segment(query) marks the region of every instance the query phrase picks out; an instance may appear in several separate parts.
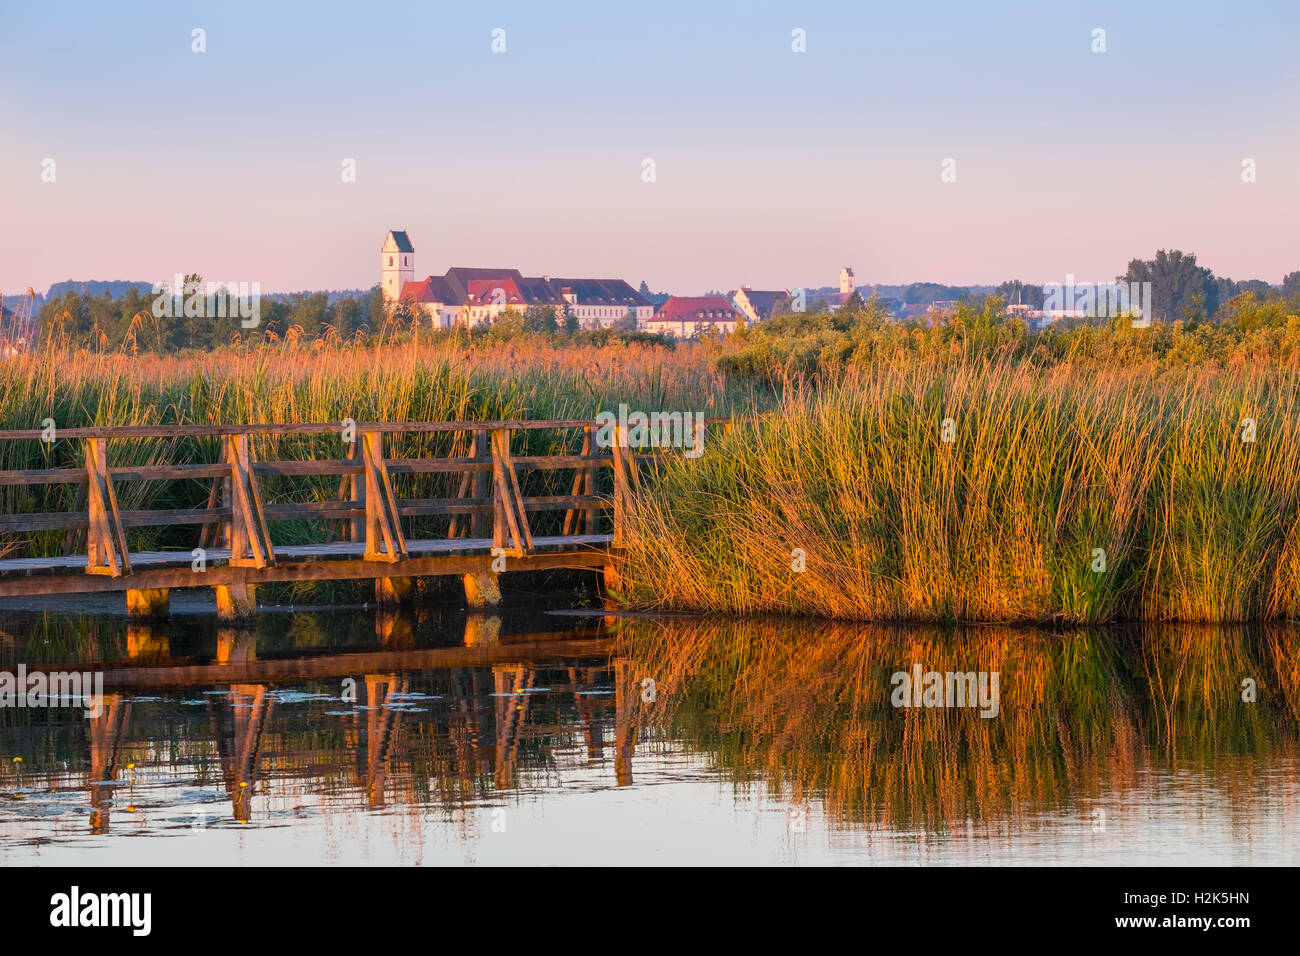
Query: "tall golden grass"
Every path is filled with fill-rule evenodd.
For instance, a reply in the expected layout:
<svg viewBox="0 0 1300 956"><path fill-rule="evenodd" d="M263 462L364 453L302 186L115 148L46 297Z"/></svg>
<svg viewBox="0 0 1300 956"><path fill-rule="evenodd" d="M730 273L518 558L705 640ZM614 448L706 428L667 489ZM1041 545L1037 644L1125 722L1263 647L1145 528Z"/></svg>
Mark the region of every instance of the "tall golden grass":
<svg viewBox="0 0 1300 956"><path fill-rule="evenodd" d="M898 352L869 366L772 384L721 370L728 345L713 343L673 350L641 343L577 346L517 338L488 346L443 339L364 346L352 343L244 347L175 356L102 354L53 349L0 363L0 428L35 428L49 418L58 425L328 421L415 421L588 417L624 402L642 410L757 413L753 421L711 435L703 459L668 461L648 474L628 529L623 598L637 607L899 621L1094 622L1125 620L1240 621L1294 617L1300 607L1300 424L1297 369L1245 364L1101 367L1096 361L1031 362L999 353L921 355ZM214 460L215 441L111 442L113 464ZM207 489L190 483L125 483L118 496L127 510L202 505ZM81 467L77 443L0 442L0 468ZM73 510L73 486L0 488L0 505L8 512ZM261 458L325 457L339 453L333 437L257 438ZM333 498L337 480L277 479L264 489L270 501ZM452 434L395 437L390 455L448 455L460 451ZM409 496L452 496L454 475L404 476ZM519 452L573 450L558 433L519 435ZM318 539L321 529L305 524L272 529L286 543ZM131 532L133 547L189 545L142 528ZM49 532L23 542L33 555L59 552L63 537ZM531 477L536 494L565 494L551 475ZM1254 421L1254 441L1243 441L1245 419ZM944 419L951 419L954 442L943 441Z"/></svg>
<svg viewBox="0 0 1300 956"><path fill-rule="evenodd" d="M556 347L548 342L511 341L487 348L446 340L367 346L351 344L234 348L173 356L92 353L55 348L0 361L0 429L38 429L49 419L59 428L92 425L217 424L365 421L381 422L588 418L623 401L638 406L722 410L730 392L725 376L713 371L703 354L676 356L670 349L642 344ZM115 466L216 461L217 443L208 439L110 441L108 459ZM0 441L0 469L84 467L84 452L79 442ZM203 506L208 492L202 483L123 482L116 491L125 510ZM0 487L0 512L12 513L72 511L77 509L74 485ZM339 457L341 447L336 436L255 437L254 452L261 460ZM465 455L464 436L411 434L389 438L391 457ZM268 501L323 500L337 496L337 479L274 479L262 488ZM582 434L534 432L514 436L516 453L578 452ZM20 549L35 555L62 553L63 534L51 532L0 540L0 555ZM127 531L132 548L194 546L185 531L141 528ZM411 497L455 495L456 476L402 477L402 492ZM276 543L320 540L324 529L306 523L273 526ZM538 494L564 494L556 474L527 476Z"/></svg>
<svg viewBox="0 0 1300 956"><path fill-rule="evenodd" d="M786 393L775 410L710 439L700 460L668 459L645 486L633 516L623 573L629 602L644 608L902 621L1093 622L1123 620L1242 621L1295 616L1300 605L1300 426L1296 371L1190 369L1154 377L1147 369L1097 370L1063 363L1044 367L1004 360L944 362L903 360ZM1246 418L1254 421L1254 441L1244 441ZM943 441L944 419L951 419L953 442Z"/></svg>

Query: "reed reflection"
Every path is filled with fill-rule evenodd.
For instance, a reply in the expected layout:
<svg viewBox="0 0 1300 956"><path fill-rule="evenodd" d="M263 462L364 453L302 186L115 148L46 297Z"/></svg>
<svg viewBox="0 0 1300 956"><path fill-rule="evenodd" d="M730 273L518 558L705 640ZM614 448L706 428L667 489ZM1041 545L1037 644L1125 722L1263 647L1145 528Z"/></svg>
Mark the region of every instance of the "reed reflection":
<svg viewBox="0 0 1300 956"><path fill-rule="evenodd" d="M655 734L701 753L739 786L763 782L771 792L796 803L817 794L835 820L895 828L949 829L972 820L1022 821L1031 815L1071 807L1083 812L1104 794L1141 786L1144 769L1194 765L1211 770L1231 801L1251 801L1263 770L1257 761L1231 761L1233 756L1296 756L1300 634L1295 629L1151 628L1115 632L1085 631L1059 634L1002 627L956 628L881 627L782 621L757 621L629 620L620 630L619 653L636 673L654 676L660 693L651 718ZM897 707L891 699L893 674L923 671L999 674L1000 708L992 720L973 707ZM1255 699L1245 700L1247 678L1255 683Z"/></svg>

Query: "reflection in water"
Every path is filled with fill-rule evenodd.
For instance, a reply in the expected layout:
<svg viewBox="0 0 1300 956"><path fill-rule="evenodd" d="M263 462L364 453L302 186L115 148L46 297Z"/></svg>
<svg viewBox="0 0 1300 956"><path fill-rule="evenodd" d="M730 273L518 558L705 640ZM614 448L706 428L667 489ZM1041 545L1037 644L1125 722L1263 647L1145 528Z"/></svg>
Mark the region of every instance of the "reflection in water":
<svg viewBox="0 0 1300 956"><path fill-rule="evenodd" d="M716 768L740 784L761 780L793 802L816 793L840 822L944 830L983 820L1019 822L1048 808L1093 805L1107 792L1140 790L1153 768L1193 767L1212 774L1230 806L1244 808L1257 798L1266 775L1297 761L1297 655L1300 633L1288 627L1257 631L1191 628L1052 634L1009 628L863 628L826 623L812 636L806 626L784 622L692 623L643 621L628 629L621 646L642 671L658 675L662 706L656 713L668 736L710 756ZM971 708L894 708L890 701L891 674L915 668L938 671L999 673L1000 712L991 720ZM1243 700L1243 682L1255 691L1253 702Z"/></svg>
<svg viewBox="0 0 1300 956"><path fill-rule="evenodd" d="M16 616L0 621L0 669L102 670L107 694L101 712L0 708L0 861L318 862L333 859L445 860L447 847L469 847L460 858L519 863L593 859L644 862L666 845L687 862L869 859L875 861L1298 861L1292 836L1297 806L1300 630L1191 628L1049 633L1008 628L880 628L806 622L574 617L516 620L472 615L334 612L265 614L252 632L181 618L155 628L99 617ZM924 671L997 674L1000 701L992 719L971 707L894 707L891 675ZM120 840L140 835L204 840L175 859L168 844ZM259 836L255 843L217 839L231 825ZM484 836L505 831L508 811L515 836L489 845Z"/></svg>

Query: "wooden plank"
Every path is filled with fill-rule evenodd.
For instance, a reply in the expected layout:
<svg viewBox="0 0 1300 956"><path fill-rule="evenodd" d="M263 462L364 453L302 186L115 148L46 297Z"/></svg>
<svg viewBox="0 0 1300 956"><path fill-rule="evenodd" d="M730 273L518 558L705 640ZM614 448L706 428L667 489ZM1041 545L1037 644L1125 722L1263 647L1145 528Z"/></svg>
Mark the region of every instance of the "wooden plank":
<svg viewBox="0 0 1300 956"><path fill-rule="evenodd" d="M101 426L60 428L59 440L97 437L105 439L211 437L270 434L287 435L337 435L344 427L342 422L326 423L288 423L193 425ZM357 429L387 434L408 433L432 433L474 430L552 430L584 428L594 423L592 419L565 419L561 420L519 420L387 423L381 422L357 423ZM0 429L0 440L40 441L42 429ZM705 419L706 424L729 425L757 421L754 417L740 418L715 417Z"/></svg>
<svg viewBox="0 0 1300 956"><path fill-rule="evenodd" d="M86 471L77 469L28 469L0 471L0 486L21 486L37 484L85 484L89 481Z"/></svg>
<svg viewBox="0 0 1300 956"><path fill-rule="evenodd" d="M85 512L78 514L63 512L52 513L42 512L38 513L11 515L0 515L0 532L15 532L68 529L70 532L88 527L88 518Z"/></svg>
<svg viewBox="0 0 1300 956"><path fill-rule="evenodd" d="M217 463L144 466L110 469L115 481L200 480L225 477L230 473L227 465ZM261 477L301 477L360 474L362 469L361 463L344 460L322 460L253 462L253 473ZM477 472L491 474L491 459L485 456L481 458L418 459L389 459L386 464L390 474ZM37 484L86 484L88 475L76 469L0 470L0 486L21 486ZM572 455L544 457L520 457L513 460L519 470L558 470L578 466L589 462L599 466L611 464L608 455ZM638 455L647 458L666 458L672 453L657 452Z"/></svg>
<svg viewBox="0 0 1300 956"><path fill-rule="evenodd" d="M272 423L237 425L158 425L136 426L95 426L59 428L59 440L84 438L217 437L228 435L248 436L261 434L306 435L340 434L344 426L342 422L327 423ZM356 424L357 432L366 431L385 434L454 432L475 429L492 429L530 430L580 428L592 423L591 419L566 420L527 420L431 422L403 422L399 423L365 422ZM41 440L42 429L0 430L0 440Z"/></svg>
<svg viewBox="0 0 1300 956"><path fill-rule="evenodd" d="M282 545L276 548L277 558L289 561L351 559L362 559L365 544L343 541L298 545ZM28 575L49 572L78 572L75 577L80 579L84 564L84 556L70 555L56 555L42 558L11 558L0 560L0 577L17 574ZM436 539L407 539L408 554L412 556L488 554L492 543L490 539ZM536 538L537 548L553 551L582 550L604 547L610 543L611 535L577 535L568 537L544 536ZM146 567L190 567L192 559L188 549L131 553L132 568L137 571ZM231 554L227 549L215 549L207 555L209 568L230 560ZM384 569L385 577L393 573L391 569Z"/></svg>
<svg viewBox="0 0 1300 956"><path fill-rule="evenodd" d="M193 573L187 556L181 566L166 568L139 567L131 576L115 577L66 573L0 577L0 597L77 593L102 593L141 588L175 588L228 586L239 581L251 584L292 581L360 580L396 576L456 576L491 573L492 556L487 551L487 542L471 539L478 542L474 553L414 555L396 564L361 559L286 561L260 569L244 566L209 564L204 574ZM559 568L602 568L610 562L612 553L607 534L588 544L571 538L536 538L536 552L511 559L510 572L549 570ZM464 541L435 543L442 545L463 545Z"/></svg>

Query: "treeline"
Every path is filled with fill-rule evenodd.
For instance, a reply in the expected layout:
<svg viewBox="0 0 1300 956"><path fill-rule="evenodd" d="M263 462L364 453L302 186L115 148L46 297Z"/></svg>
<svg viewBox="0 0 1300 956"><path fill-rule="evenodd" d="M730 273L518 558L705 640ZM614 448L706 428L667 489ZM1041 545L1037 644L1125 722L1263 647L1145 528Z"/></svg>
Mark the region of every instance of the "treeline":
<svg viewBox="0 0 1300 956"><path fill-rule="evenodd" d="M931 358L946 362L976 359L1013 359L1041 365L1063 362L1109 366L1151 365L1164 368L1210 364L1300 368L1300 289L1285 295L1273 288L1265 297L1251 291L1236 294L1217 308L1213 321L1197 315L1171 322L1156 320L1148 327L1136 327L1130 318L1059 320L1041 329L1031 328L1021 316L1007 311L1004 298L992 295L966 300L935 318L896 319L879 299L872 296L860 308L847 307L833 313L781 315L728 336L715 359L716 370L731 376L772 384L825 376L904 359Z"/></svg>
<svg viewBox="0 0 1300 956"><path fill-rule="evenodd" d="M305 293L257 297L254 325L249 301L239 302L238 289L207 294L207 284L196 274L184 279L189 293L173 297L169 289L160 294L133 286L117 296L108 291L92 296L74 290L47 301L37 314L42 340L98 351L134 351L173 352L189 349L209 349L256 340L273 342L288 337L328 340L370 336L388 324L378 286L367 293L338 297L331 304L329 292Z"/></svg>
<svg viewBox="0 0 1300 956"><path fill-rule="evenodd" d="M309 342L322 343L392 341L419 334L455 336L492 343L528 336L557 336L575 344L599 345L614 341L672 345L672 340L660 335L635 331L635 318L618 320L613 329L584 330L570 310L533 306L522 312L507 309L490 324L442 332L431 329L429 319L412 303L406 301L389 310L379 286L359 295L335 295L325 292L250 296L247 289L217 289L210 294L201 276L185 276L185 291L178 296L130 286L120 294L87 295L73 289L45 303L38 313L41 342L100 352L138 352L173 353L188 350L208 351L227 346Z"/></svg>

